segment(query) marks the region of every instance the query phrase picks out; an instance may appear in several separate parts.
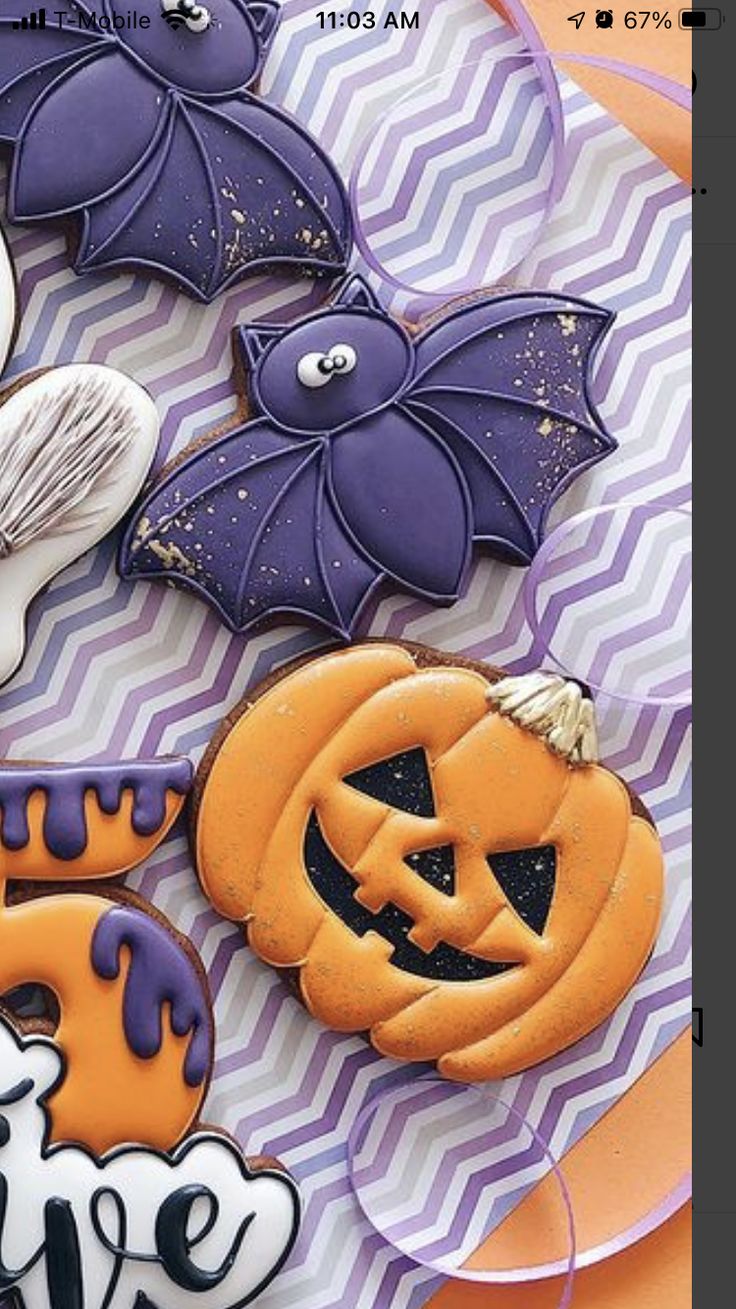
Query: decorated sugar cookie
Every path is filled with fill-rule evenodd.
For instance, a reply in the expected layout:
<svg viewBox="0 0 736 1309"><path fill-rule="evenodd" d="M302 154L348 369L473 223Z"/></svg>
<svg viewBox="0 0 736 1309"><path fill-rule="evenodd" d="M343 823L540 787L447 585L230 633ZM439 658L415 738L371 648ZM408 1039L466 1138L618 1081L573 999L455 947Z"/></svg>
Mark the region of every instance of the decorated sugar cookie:
<svg viewBox="0 0 736 1309"><path fill-rule="evenodd" d="M0 593L3 603L3 620L0 626L0 686L16 671L24 653L26 611L31 600L54 576L109 534L138 494L156 452L159 430L157 411L147 392L119 372L97 365L71 365L49 370L0 393Z"/></svg>
<svg viewBox="0 0 736 1309"><path fill-rule="evenodd" d="M616 448L602 425L590 393L590 367L613 318L607 311L563 296L519 293L457 303L414 335L383 310L366 284L354 276L344 284L330 307L288 328L268 326L243 329L238 340L247 371L247 422L196 446L157 480L139 508L123 543L120 571L129 578L161 578L189 588L211 604L235 632L286 613L349 638L371 594L385 582L443 605L460 596L474 543L513 563L528 564L539 546L550 506L572 480Z"/></svg>
<svg viewBox="0 0 736 1309"><path fill-rule="evenodd" d="M192 782L192 767L183 759L95 766L0 765L0 991L7 1001L0 1009L0 1291L20 1291L24 1309L181 1309L185 1303L212 1309L240 1309L270 1283L291 1251L300 1219L297 1187L276 1161L244 1159L234 1142L200 1126L200 1112L212 1073L214 1037L211 1003L202 967L191 945L146 903L122 889L101 889L100 882L127 871L157 848L180 812ZM19 987L39 986L52 996L59 1018L24 1024L6 1008Z"/></svg>
<svg viewBox="0 0 736 1309"><path fill-rule="evenodd" d="M0 997L32 983L51 991L60 1012L55 1038L67 1062L66 1076L49 1098L53 1140L81 1142L100 1154L121 1142L138 1142L162 1149L173 1148L196 1121L208 1087L214 1038L210 1002L202 967L192 947L143 901L120 888L100 889L100 882L119 876L143 861L161 843L181 809L191 786L192 766L183 758L126 764L88 765L0 764Z"/></svg>
<svg viewBox="0 0 736 1309"><path fill-rule="evenodd" d="M593 708L578 686L547 674L507 679L497 670L420 647L370 642L298 663L255 690L224 725L204 761L195 789L195 853L204 890L221 914L244 925L250 946L271 965L298 971L300 993L312 1014L338 1031L368 1032L377 1051L400 1060L433 1061L448 1078L471 1081L512 1075L565 1049L608 1017L636 980L655 942L662 900L663 854L651 818L619 778L597 763Z"/></svg>
<svg viewBox="0 0 736 1309"><path fill-rule="evenodd" d="M75 236L77 272L122 267L164 275L198 299L208 301L243 277L271 269L336 276L345 269L351 246L350 208L340 177L324 152L300 124L254 93L281 14L277 0L156 0L59 0L44 27L36 23L19 37L11 29L38 7L35 0L5 0L0 18L0 138L14 147L8 190L8 212L12 222L68 221Z"/></svg>
<svg viewBox="0 0 736 1309"><path fill-rule="evenodd" d="M208 1309L240 1309L270 1283L291 1250L299 1223L299 1196L289 1175L269 1161L246 1162L235 1144L217 1133L198 1131L169 1154L125 1145L101 1159L77 1145L50 1146L49 1103L66 1074L60 1046L45 1039L20 1037L0 1014L0 1290L19 1290L25 1309L182 1309L190 1305Z"/></svg>

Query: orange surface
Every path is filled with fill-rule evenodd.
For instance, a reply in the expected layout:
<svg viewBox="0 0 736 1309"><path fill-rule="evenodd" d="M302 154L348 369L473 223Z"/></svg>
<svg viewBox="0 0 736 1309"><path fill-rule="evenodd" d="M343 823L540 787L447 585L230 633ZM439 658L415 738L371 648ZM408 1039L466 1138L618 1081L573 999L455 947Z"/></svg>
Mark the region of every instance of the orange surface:
<svg viewBox="0 0 736 1309"><path fill-rule="evenodd" d="M679 5L641 5L636 3L587 4L582 0L524 0L543 37L546 47L553 51L607 56L653 70L690 88L692 78L692 34L678 27ZM692 176L692 115L657 95L623 78L571 63L566 66L572 77L653 150L671 168L690 183ZM673 25L670 30L656 29L650 20L645 29L628 30L624 24L625 11L641 9L669 10ZM609 8L615 12L615 26L602 31L595 26L596 8ZM567 20L571 14L585 10L586 17L579 31ZM487 1L503 14L503 0Z"/></svg>
<svg viewBox="0 0 736 1309"><path fill-rule="evenodd" d="M692 1240L690 1207L686 1206L657 1232L618 1256L579 1274L575 1282L574 1309L690 1309L692 1301ZM491 1289L487 1287L450 1284L431 1301L427 1309L557 1309L562 1288L558 1281L555 1296L550 1283L529 1287Z"/></svg>
<svg viewBox="0 0 736 1309"><path fill-rule="evenodd" d="M564 1170L575 1210L579 1246L582 1251L625 1229L675 1187L689 1165L691 1154L691 1033L685 1032L629 1091L565 1156ZM688 1309L691 1302L690 1253L690 1207L648 1238L614 1258L577 1274L575 1304L588 1309L676 1309ZM520 1248L530 1264L560 1257L563 1252L561 1210L556 1181L550 1177L535 1189L469 1262L469 1267L516 1266ZM530 1287L492 1288L451 1282L429 1302L427 1309L519 1309L555 1309L563 1286L559 1280Z"/></svg>

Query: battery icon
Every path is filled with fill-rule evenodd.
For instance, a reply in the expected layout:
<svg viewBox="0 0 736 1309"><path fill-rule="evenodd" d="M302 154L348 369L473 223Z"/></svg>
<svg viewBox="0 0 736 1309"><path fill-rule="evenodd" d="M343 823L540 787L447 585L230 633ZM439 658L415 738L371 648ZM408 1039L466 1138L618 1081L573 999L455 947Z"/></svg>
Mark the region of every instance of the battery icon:
<svg viewBox="0 0 736 1309"><path fill-rule="evenodd" d="M680 27L686 29L718 30L722 24L722 14L720 8L699 8L697 9L682 9L679 13Z"/></svg>

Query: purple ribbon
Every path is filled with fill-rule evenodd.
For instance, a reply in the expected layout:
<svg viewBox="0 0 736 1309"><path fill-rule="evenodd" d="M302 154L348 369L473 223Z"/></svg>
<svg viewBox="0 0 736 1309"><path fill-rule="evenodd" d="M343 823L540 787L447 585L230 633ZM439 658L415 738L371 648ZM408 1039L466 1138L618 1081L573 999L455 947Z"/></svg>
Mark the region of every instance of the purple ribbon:
<svg viewBox="0 0 736 1309"><path fill-rule="evenodd" d="M534 640L534 666L549 659L565 674L584 682L590 689L614 700L639 707L674 710L687 709L693 701L688 671L681 669L667 683L638 694L621 688L610 670L614 655L621 655L621 642L604 657L598 642L596 656L587 667L577 648L571 658L557 648L558 626L568 610L604 589L627 586L627 600L634 613L656 592L659 598L658 611L653 606L627 633L628 646L642 655L649 651L649 663L654 666L654 652L672 650L674 632L680 649L690 645L689 614L685 607L690 585L690 560L686 555L665 589L661 558L657 558L657 541L653 538L643 559L638 549L644 533L660 522L663 532L669 522L680 520L686 529L693 519L688 509L660 502L613 503L582 511L558 526L543 542L526 573L523 592L525 614ZM559 566L568 570L573 547L578 581L552 596L543 608L539 592L546 582L552 587ZM564 547L561 564L556 563L559 550Z"/></svg>
<svg viewBox="0 0 736 1309"><path fill-rule="evenodd" d="M426 1258L403 1248L376 1216L363 1193L360 1168L356 1161L366 1134L377 1112L385 1103L386 1095L380 1094L365 1104L356 1119L349 1138L347 1151L349 1180L358 1203L372 1226L391 1247L423 1268L458 1280L490 1285L511 1285L543 1280L558 1272L565 1273L565 1283L557 1309L569 1309L572 1303L575 1274L578 1266L574 1212L570 1192L560 1166L549 1146L529 1121L514 1107L484 1087L483 1098L490 1099L526 1130L549 1164L558 1185L564 1208L569 1239L569 1255L560 1264L531 1267L473 1270L463 1267L449 1267L448 1261ZM479 1088L462 1087L438 1077L422 1077L414 1080L415 1087L437 1087L451 1096L475 1094L480 1098ZM379 1169L384 1165L383 1172L388 1173L395 1132L388 1130L377 1153ZM374 1165L372 1163L368 1180L373 1180ZM554 1274L547 1270L554 1266Z"/></svg>
<svg viewBox="0 0 736 1309"><path fill-rule="evenodd" d="M554 65L554 60L563 60L601 69L644 86L692 113L692 95L690 90L671 79L650 70L618 60L600 56L548 51L534 22L521 0L502 0L511 24L527 44L528 50L517 55L485 56L479 60L453 66L425 80L402 97L378 122L375 129L359 148L349 182L349 194L353 213L355 242L362 257L371 270L395 291L436 304L445 302L452 297L477 292L480 288L466 282L447 286L440 292L432 292L412 285L393 275L383 264L371 247L361 215L360 202L360 183L364 166L377 135L399 109L422 88L440 80L446 74L505 61L532 64L545 93L551 126L553 161L552 179L547 191L544 208L539 221L515 255L514 264L499 271L496 281L500 281L511 273L534 247L540 233L546 225L565 182L564 156L566 137L564 113Z"/></svg>
<svg viewBox="0 0 736 1309"><path fill-rule="evenodd" d="M623 76L656 92L686 110L692 113L692 92L674 80L642 67L607 57L569 52L563 53L546 51L540 32L522 0L502 0L502 4L512 24L527 43L532 57L548 63L554 59L573 62L602 69L615 75Z"/></svg>
<svg viewBox="0 0 736 1309"><path fill-rule="evenodd" d="M606 1241L582 1251L577 1248L574 1207L562 1167L547 1143L523 1114L485 1087L463 1087L436 1076L414 1078L412 1082L390 1087L367 1102L358 1115L349 1138L347 1151L349 1180L358 1203L371 1225L393 1250L426 1270L460 1281L489 1285L522 1285L564 1276L566 1280L556 1309L569 1309L572 1303L575 1278L579 1270L602 1262L645 1238L660 1227L688 1202L692 1194L692 1178L688 1173L654 1206L632 1224ZM408 1246L403 1232L412 1230L412 1223L406 1223L398 1234L390 1222L377 1215L369 1197L371 1185L389 1177L394 1150L402 1147L402 1115L407 1112L400 1100L391 1112L387 1126L370 1161L361 1165L360 1154L367 1134L379 1111L386 1108L392 1094L406 1090L409 1085L420 1090L440 1091L449 1097L474 1095L480 1100L490 1099L526 1131L549 1164L563 1202L570 1249L565 1257L543 1264L518 1266L514 1268L476 1269L451 1265L448 1258L429 1257ZM501 1166L499 1180L504 1176Z"/></svg>

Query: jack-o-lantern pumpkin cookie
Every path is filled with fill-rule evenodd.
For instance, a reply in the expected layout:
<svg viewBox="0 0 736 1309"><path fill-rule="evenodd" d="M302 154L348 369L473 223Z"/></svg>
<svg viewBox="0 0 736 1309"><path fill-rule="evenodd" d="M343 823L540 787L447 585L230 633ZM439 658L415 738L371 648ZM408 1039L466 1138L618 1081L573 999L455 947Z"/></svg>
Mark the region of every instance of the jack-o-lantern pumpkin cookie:
<svg viewBox="0 0 736 1309"><path fill-rule="evenodd" d="M462 1081L510 1075L567 1048L606 1018L632 986L653 947L661 911L663 855L651 818L618 777L597 763L593 707L577 685L547 674L508 679L498 670L426 649L397 644L369 643L292 665L255 691L224 725L202 766L195 794L196 855L204 891L222 914L244 925L250 945L267 963L298 971L300 992L311 1013L338 1031L367 1031L376 1050L401 1060L435 1061L443 1075Z"/></svg>

